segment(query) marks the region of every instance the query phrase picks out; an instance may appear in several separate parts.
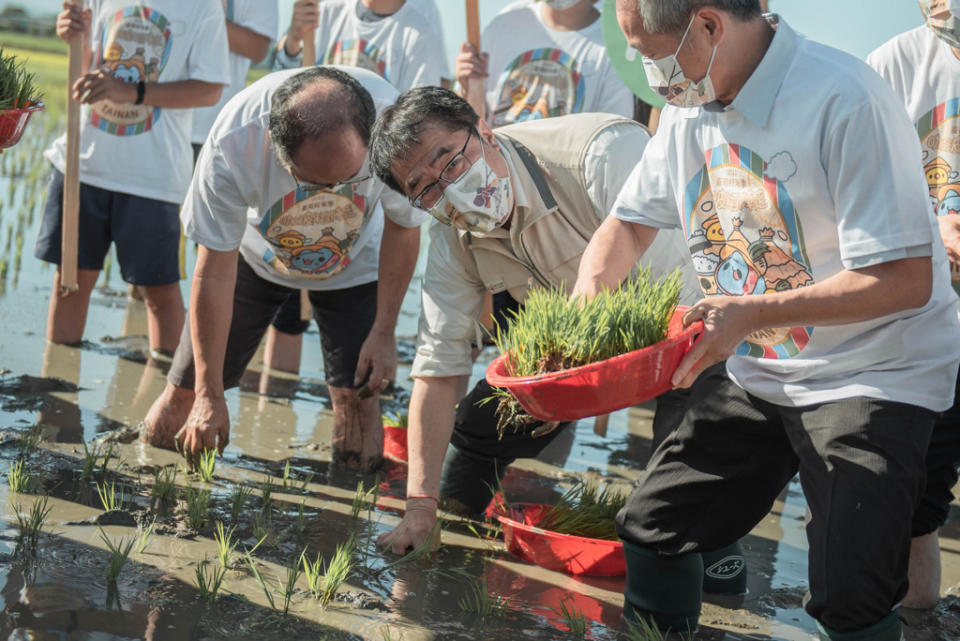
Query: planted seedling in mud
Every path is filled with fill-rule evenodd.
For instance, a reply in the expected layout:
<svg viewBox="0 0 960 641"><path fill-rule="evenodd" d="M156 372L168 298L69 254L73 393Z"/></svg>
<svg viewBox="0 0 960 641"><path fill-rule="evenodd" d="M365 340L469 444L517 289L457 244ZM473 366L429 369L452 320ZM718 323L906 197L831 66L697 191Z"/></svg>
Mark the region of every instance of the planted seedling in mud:
<svg viewBox="0 0 960 641"><path fill-rule="evenodd" d="M353 568L353 562L352 558L356 547L355 539L351 536L346 542L337 546L333 555L325 567L318 553L314 562L310 562L304 551L300 559L307 582L310 590L323 607L327 607L340 587L346 580Z"/></svg>
<svg viewBox="0 0 960 641"><path fill-rule="evenodd" d="M282 489L285 491L305 491L308 485L312 480L314 475L310 472L303 481L298 483L291 475L290 462L286 461L282 478Z"/></svg>
<svg viewBox="0 0 960 641"><path fill-rule="evenodd" d="M168 466L163 468L156 470L154 474L154 484L152 490L153 497L163 503L169 502L173 498L176 487L176 480L177 470L175 466Z"/></svg>
<svg viewBox="0 0 960 641"><path fill-rule="evenodd" d="M510 600L498 595L492 596L488 590L485 576L482 576L479 583L474 580L467 580L466 585L466 593L457 600L461 611L473 613L482 617L493 616L501 616L505 613Z"/></svg>
<svg viewBox="0 0 960 641"><path fill-rule="evenodd" d="M99 443L94 442L91 449L86 442L83 442L84 453L83 468L81 474L81 481L89 481L92 477L98 461L103 453Z"/></svg>
<svg viewBox="0 0 960 641"><path fill-rule="evenodd" d="M252 575L261 587L271 608L276 609L275 599L271 590L262 576L252 556L248 553L244 557L246 564Z"/></svg>
<svg viewBox="0 0 960 641"><path fill-rule="evenodd" d="M141 530L136 543L136 550L138 554L143 554L150 542L155 525L157 519L154 519L147 528Z"/></svg>
<svg viewBox="0 0 960 641"><path fill-rule="evenodd" d="M581 611L577 609L572 599L565 599L561 598L559 608L550 608L553 612L562 618L572 638L577 639L583 639L587 631L587 622L586 618Z"/></svg>
<svg viewBox="0 0 960 641"><path fill-rule="evenodd" d="M296 590L296 584L299 579L301 572L300 561L298 557L290 566L285 568L285 581L281 583L278 578L278 592L283 598L283 604L282 613L285 618L287 616L291 602Z"/></svg>
<svg viewBox="0 0 960 641"><path fill-rule="evenodd" d="M366 489L362 480L358 483L352 503L351 510L351 519L358 520L361 511L365 509L371 509L375 504L379 494L379 483L375 482L369 490Z"/></svg>
<svg viewBox="0 0 960 641"><path fill-rule="evenodd" d="M17 523L18 533L16 551L28 551L31 555L36 556L39 535L52 508L49 504L48 497L44 496L35 500L28 513L24 514L23 509L19 504L14 506L14 512Z"/></svg>
<svg viewBox="0 0 960 641"><path fill-rule="evenodd" d="M302 500L298 506L297 519L295 526L295 530L298 535L302 535L305 530L306 524L304 510L304 503Z"/></svg>
<svg viewBox="0 0 960 641"><path fill-rule="evenodd" d="M510 354L506 367L508 374L515 377L534 376L584 365L653 345L666 337L669 323L679 299L682 283L681 271L677 270L660 279L654 278L650 269L646 267L616 290L604 290L590 301L572 300L561 290L541 288L530 291L520 312L511 312L506 329L497 324L493 340L502 354ZM498 400L498 430L503 431L533 421L507 390L497 388L489 400Z"/></svg>
<svg viewBox="0 0 960 641"><path fill-rule="evenodd" d="M233 536L236 526L226 531L222 522L217 520L214 537L217 544L218 556L220 563L223 568L228 568L231 562L233 553L237 546L237 542L233 542Z"/></svg>
<svg viewBox="0 0 960 641"><path fill-rule="evenodd" d="M34 425L28 431L21 433L17 459L22 461L27 460L38 448L41 437L39 425Z"/></svg>
<svg viewBox="0 0 960 641"><path fill-rule="evenodd" d="M113 455L114 443L109 443L105 452L103 452L103 457L101 465L101 475L107 474L109 462Z"/></svg>
<svg viewBox="0 0 960 641"><path fill-rule="evenodd" d="M123 496L122 487L119 494L117 494L114 483L112 482L107 486L105 482L102 487L98 482L96 486L104 511L108 512L121 509L123 504Z"/></svg>
<svg viewBox="0 0 960 641"><path fill-rule="evenodd" d="M197 466L197 471L202 482L209 483L213 482L216 459L216 449L208 449L201 452Z"/></svg>
<svg viewBox="0 0 960 641"><path fill-rule="evenodd" d="M115 584L119 575L137 541L133 537L127 538L121 538L119 542L112 541L101 528L98 528L100 537L111 552L111 557L106 570L106 579L108 584Z"/></svg>
<svg viewBox="0 0 960 641"><path fill-rule="evenodd" d="M272 480L269 476L265 476L263 481L261 484L261 512L265 511L269 514L271 507L271 499L274 486Z"/></svg>
<svg viewBox="0 0 960 641"><path fill-rule="evenodd" d="M268 506L263 510L259 511L254 517L253 532L254 537L260 540L265 540L269 534L271 522L269 507Z"/></svg>
<svg viewBox="0 0 960 641"><path fill-rule="evenodd" d="M18 493L26 493L29 480L29 474L23 469L24 461L19 459L15 464L10 462L7 478L11 491Z"/></svg>
<svg viewBox="0 0 960 641"><path fill-rule="evenodd" d="M205 559L199 563L195 569L195 579L200 599L207 602L212 603L217 599L218 593L226 573L225 567L213 567L208 574L208 561Z"/></svg>
<svg viewBox="0 0 960 641"><path fill-rule="evenodd" d="M627 641L665 641L666 635L654 624L652 624L639 614L635 614L633 620L624 618L623 640ZM691 641L693 637L692 633L688 632L679 634L679 637L685 641Z"/></svg>
<svg viewBox="0 0 960 641"><path fill-rule="evenodd" d="M626 502L626 495L608 485L601 487L594 483L578 483L565 493L556 504L547 510L541 517L536 527L560 533L597 539L610 540L618 540L614 520L616 515Z"/></svg>
<svg viewBox="0 0 960 641"><path fill-rule="evenodd" d="M237 521L241 515L242 509L252 494L252 490L248 487L241 485L234 485L231 497L231 520Z"/></svg>
<svg viewBox="0 0 960 641"><path fill-rule="evenodd" d="M439 518L434 524L432 529L428 536L416 547L398 559L377 570L374 575L411 561L421 561L433 553L437 548L441 540L442 530Z"/></svg>
<svg viewBox="0 0 960 641"><path fill-rule="evenodd" d="M210 491L198 489L190 485L185 491L184 495L186 506L184 513L188 527L194 530L198 530L206 524L211 496Z"/></svg>

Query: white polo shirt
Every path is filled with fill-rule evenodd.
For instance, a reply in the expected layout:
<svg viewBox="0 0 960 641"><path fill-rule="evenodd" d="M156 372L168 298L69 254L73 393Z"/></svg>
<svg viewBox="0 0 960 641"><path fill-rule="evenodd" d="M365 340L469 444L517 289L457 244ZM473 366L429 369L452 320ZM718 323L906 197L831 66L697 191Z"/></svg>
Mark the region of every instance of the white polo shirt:
<svg viewBox="0 0 960 641"><path fill-rule="evenodd" d="M374 72L387 80L400 91L422 86L438 86L448 71L440 28L428 22L423 8L408 1L393 14L374 20L362 20L358 14L359 0L325 0L319 4L319 25L315 32L315 40L317 63L352 66ZM302 52L294 57L287 56L283 47L279 47L274 67L280 69L302 66Z"/></svg>
<svg viewBox="0 0 960 641"><path fill-rule="evenodd" d="M222 0L226 21L251 30L256 33L268 37L272 42L276 37L278 26L278 9L276 0ZM220 111L229 100L246 86L246 77L252 62L249 58L231 51L229 54L230 84L224 88L220 99L215 106L194 109L191 143L202 144Z"/></svg>
<svg viewBox="0 0 960 641"><path fill-rule="evenodd" d="M580 31L561 32L547 26L542 18L543 4L526 1L509 5L494 18L485 29L482 38L483 49L489 54L488 77L485 82L487 121L495 127L526 120L585 112L606 112L632 118L634 101L632 93L618 77L607 56L602 34L602 22L600 18Z"/></svg>
<svg viewBox="0 0 960 641"><path fill-rule="evenodd" d="M269 138L270 100L275 90L287 79L304 70L296 69L271 73L236 95L220 113L202 150L181 214L185 234L192 240L217 252L238 249L245 260L262 278L287 287L314 290L342 289L377 281L380 240L382 235L384 213L400 226L418 227L427 214L413 208L405 198L389 189L375 176L354 186L345 186L335 192L308 193L299 189L291 175L279 164ZM377 75L356 68L338 67L358 80L370 93L379 112L394 102L398 92ZM368 161L360 173L370 173Z"/></svg>
<svg viewBox="0 0 960 641"><path fill-rule="evenodd" d="M921 143L922 162L931 200L937 215L960 215L960 60L949 45L938 38L928 26L924 25L897 36L870 54L866 60L878 73L888 81L906 109L908 115L915 124ZM960 293L960 266L950 265L954 289Z"/></svg>
<svg viewBox="0 0 960 641"><path fill-rule="evenodd" d="M917 136L901 105L882 79L855 57L798 36L782 19L769 49L732 104L723 109L718 102L696 110L666 106L659 129L620 196L614 214L620 219L657 227L682 229L706 295L760 295L817 284L840 272L909 257L933 255L933 291L927 305L864 322L837 326L799 327L762 331L751 335L728 361L728 373L744 389L775 404L799 406L859 396L910 403L941 412L951 406L960 348L960 329L943 249L917 158L921 155Z"/></svg>
<svg viewBox="0 0 960 641"><path fill-rule="evenodd" d="M92 11L91 46L92 55L91 70L101 69L130 83L141 81L165 83L192 80L227 85L230 81L228 66L228 48L221 0L151 0L138 4L123 0L90 0L87 5ZM180 204L188 187L192 165L191 134L193 110L161 108L147 105L119 104L104 100L82 107L80 138L80 182L100 188ZM65 136L56 140L45 155L59 171L65 172Z"/></svg>

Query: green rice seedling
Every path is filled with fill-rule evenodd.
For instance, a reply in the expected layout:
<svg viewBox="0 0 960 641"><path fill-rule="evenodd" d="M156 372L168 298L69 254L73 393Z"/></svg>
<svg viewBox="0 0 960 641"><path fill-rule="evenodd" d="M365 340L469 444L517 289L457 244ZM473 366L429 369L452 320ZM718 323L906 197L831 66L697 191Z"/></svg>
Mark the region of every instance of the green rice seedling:
<svg viewBox="0 0 960 641"><path fill-rule="evenodd" d="M305 491L308 485L312 480L314 476L313 473L309 473L303 481L299 482L291 475L290 462L286 461L282 477L282 489L285 491Z"/></svg>
<svg viewBox="0 0 960 641"><path fill-rule="evenodd" d="M16 463L10 463L7 478L11 491L18 493L26 493L29 480L29 474L23 469L24 461L19 459Z"/></svg>
<svg viewBox="0 0 960 641"><path fill-rule="evenodd" d="M323 561L318 553L313 563L306 555L306 549L301 554L300 561L307 584L310 591L316 599L320 598L322 588L324 572Z"/></svg>
<svg viewBox="0 0 960 641"><path fill-rule="evenodd" d="M577 609L572 599L565 599L561 598L559 608L550 608L553 612L562 618L572 638L577 639L583 639L587 631L587 621L581 610Z"/></svg>
<svg viewBox="0 0 960 641"><path fill-rule="evenodd" d="M17 458L20 460L26 460L38 449L41 438L39 425L34 425L20 436L19 443L19 449Z"/></svg>
<svg viewBox="0 0 960 641"><path fill-rule="evenodd" d="M285 568L285 579L282 583L278 578L278 593L282 596L283 600L282 614L285 618L288 613L291 602L296 590L296 585L299 579L301 572L299 557L289 566Z"/></svg>
<svg viewBox="0 0 960 641"><path fill-rule="evenodd" d="M121 509L122 507L124 498L122 488L119 494L117 494L115 486L112 481L108 487L105 482L102 487L98 482L96 486L104 511L108 512Z"/></svg>
<svg viewBox="0 0 960 641"><path fill-rule="evenodd" d="M321 606L326 607L331 601L340 587L346 580L353 568L353 556L356 546L356 540L351 536L345 543L338 545L326 566L319 598Z"/></svg>
<svg viewBox="0 0 960 641"><path fill-rule="evenodd" d="M121 538L119 542L115 542L109 538L101 528L98 528L101 539L111 552L111 557L106 570L106 579L108 584L115 584L119 575L129 556L129 555L137 541L133 537L127 538Z"/></svg>
<svg viewBox="0 0 960 641"><path fill-rule="evenodd" d="M0 110L4 110L28 107L38 103L42 98L42 93L39 88L36 74L28 71L26 60L18 61L14 55L6 54L0 47Z"/></svg>
<svg viewBox="0 0 960 641"><path fill-rule="evenodd" d="M231 562L233 553L237 546L237 542L233 542L233 536L236 526L226 531L222 522L217 520L214 537L217 544L218 556L220 563L223 568L228 568Z"/></svg>
<svg viewBox="0 0 960 641"><path fill-rule="evenodd" d="M362 480L358 483L352 503L351 510L351 519L356 520L359 518L360 512L367 508L372 504L375 504L379 489L379 484L375 483L370 489L366 489Z"/></svg>
<svg viewBox="0 0 960 641"><path fill-rule="evenodd" d="M16 548L17 551L27 551L32 555L36 555L40 532L52 508L49 504L48 498L44 496L35 500L28 513L23 513L23 507L18 504L14 506L14 513L17 523L18 532Z"/></svg>
<svg viewBox="0 0 960 641"><path fill-rule="evenodd" d="M560 533L597 539L618 540L614 520L617 513L625 505L627 495L605 484L601 489L596 483L579 483L566 492L558 501L541 516L538 527Z"/></svg>
<svg viewBox="0 0 960 641"><path fill-rule="evenodd" d="M265 476L260 488L261 490L261 511L269 511L271 507L271 499L274 486L272 479L268 476Z"/></svg>
<svg viewBox="0 0 960 641"><path fill-rule="evenodd" d="M677 270L662 278L655 280L650 269L645 267L616 290L604 290L590 301L572 300L561 290L542 288L531 290L521 311L511 313L505 328L497 324L493 339L501 353L510 355L505 364L509 376L532 376L571 368L606 359L652 345L664 339L674 310L678 302L682 285L681 271ZM501 431L532 420L506 390L498 390L490 399L498 401L498 427Z"/></svg>
<svg viewBox="0 0 960 641"><path fill-rule="evenodd" d="M276 609L275 599L272 591L265 581L250 554L246 554L244 557L245 562L251 574L261 587L271 608Z"/></svg>
<svg viewBox="0 0 960 641"><path fill-rule="evenodd" d="M195 580L201 601L212 603L217 599L218 593L226 573L225 567L213 567L208 574L208 563L206 559L199 563L195 569Z"/></svg>
<svg viewBox="0 0 960 641"><path fill-rule="evenodd" d="M186 503L186 508L184 512L188 527L194 530L198 530L206 524L211 494L209 490L203 490L190 486L185 491L184 496Z"/></svg>
<svg viewBox="0 0 960 641"><path fill-rule="evenodd" d="M243 508L252 494L252 491L249 487L241 485L234 485L231 496L231 520L236 521L239 519Z"/></svg>
<svg viewBox="0 0 960 641"><path fill-rule="evenodd" d="M254 517L253 532L254 537L261 541L267 538L270 530L271 520L269 509L259 511Z"/></svg>
<svg viewBox="0 0 960 641"><path fill-rule="evenodd" d="M482 617L493 616L501 616L505 613L510 601L508 598L498 595L491 595L488 590L485 576L478 582L474 580L469 580L465 583L467 592L458 599L458 605L462 611L476 614Z"/></svg>
<svg viewBox="0 0 960 641"><path fill-rule="evenodd" d="M155 526L156 520L154 519L147 528L141 530L138 536L135 548L138 554L143 554L150 542L153 532Z"/></svg>
<svg viewBox="0 0 960 641"><path fill-rule="evenodd" d="M91 449L85 441L82 443L84 450L84 454L83 467L81 473L81 481L89 481L92 477L98 461L101 455L100 444L94 443Z"/></svg>
<svg viewBox="0 0 960 641"><path fill-rule="evenodd" d="M304 503L302 500L298 506L297 520L295 526L295 530L298 535L302 535L305 530L306 524L304 510Z"/></svg>
<svg viewBox="0 0 960 641"><path fill-rule="evenodd" d="M649 622L643 617L636 614L633 620L624 618L624 623L623 638L627 641L665 641L665 635L656 625ZM692 638L686 637L681 636L681 638Z"/></svg>
<svg viewBox="0 0 960 641"><path fill-rule="evenodd" d="M208 450L204 450L200 453L200 457L198 463L197 470L201 480L206 483L209 483L213 481L216 461L216 449L210 449Z"/></svg>
<svg viewBox="0 0 960 641"><path fill-rule="evenodd" d="M176 482L177 470L175 466L169 466L156 470L154 474L154 482L152 490L153 497L162 502L168 502L173 498L176 487Z"/></svg>
<svg viewBox="0 0 960 641"><path fill-rule="evenodd" d="M107 448L103 455L101 466L101 474L103 475L107 474L109 462L113 455L114 447L114 443L109 443Z"/></svg>

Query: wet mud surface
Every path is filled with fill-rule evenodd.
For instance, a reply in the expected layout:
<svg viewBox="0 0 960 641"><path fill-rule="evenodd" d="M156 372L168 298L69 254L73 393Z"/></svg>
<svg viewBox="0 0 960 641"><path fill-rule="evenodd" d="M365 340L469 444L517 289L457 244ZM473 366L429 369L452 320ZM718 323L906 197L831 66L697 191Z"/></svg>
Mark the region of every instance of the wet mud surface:
<svg viewBox="0 0 960 641"><path fill-rule="evenodd" d="M0 250L0 370L0 471L22 459L26 490L13 493L7 481L0 483L0 639L257 639L494 640L575 638L560 612L564 607L582 615L587 625L586 638L602 641L625 638L620 620L623 579L576 577L542 569L509 556L494 529L450 517L443 522L442 546L437 552L400 558L377 548L375 538L395 525L402 515L405 466L388 461L377 474L362 475L331 462L332 421L316 330L306 334L301 377L266 377L256 356L240 387L226 395L233 426L230 444L208 483L186 470L178 454L144 446L136 440L138 424L163 387L165 364L148 355L144 304L130 300L114 267L93 295L84 343L76 347L48 346L43 339L52 269L31 258L45 189L45 166L34 170L42 144L27 141L0 157ZM786 488L772 510L744 540L750 574L746 596L706 598L696 639L814 639L817 627L801 606L806 588L805 504L796 480ZM552 502L580 478L592 478L627 488L639 478L650 451L650 406L614 413L605 436L595 435L593 421L582 421L555 440L539 459L520 462L509 471L503 487L513 502ZM902 611L908 641L960 640L960 503L955 505L942 539L944 599L933 612ZM327 560L351 537L355 543L352 568L328 605L321 606L301 574L293 584L284 616L284 581L302 556ZM416 279L404 303L398 333L402 363L397 384L381 398L386 414L406 409L419 295ZM209 578L220 566L216 534L220 522L235 545L215 601L201 599L197 568ZM50 509L33 549L22 543L19 523L44 496ZM106 580L113 545L125 538L135 543L114 584ZM209 492L209 505L191 526L188 499ZM493 355L485 351L473 372L478 378ZM115 506L106 511L101 494L113 488ZM85 473L86 453L96 446L100 454ZM354 510L360 482L369 493ZM163 480L173 477L173 487L160 499ZM473 612L478 598L488 613Z"/></svg>

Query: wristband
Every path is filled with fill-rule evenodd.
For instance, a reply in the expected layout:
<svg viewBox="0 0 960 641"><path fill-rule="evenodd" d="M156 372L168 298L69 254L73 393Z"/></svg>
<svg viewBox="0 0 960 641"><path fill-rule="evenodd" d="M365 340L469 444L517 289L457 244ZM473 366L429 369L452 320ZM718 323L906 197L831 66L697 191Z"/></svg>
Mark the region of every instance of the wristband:
<svg viewBox="0 0 960 641"><path fill-rule="evenodd" d="M136 88L137 92L137 96L136 100L134 104L139 105L143 104L143 102L145 95L145 81L141 79L137 83Z"/></svg>

